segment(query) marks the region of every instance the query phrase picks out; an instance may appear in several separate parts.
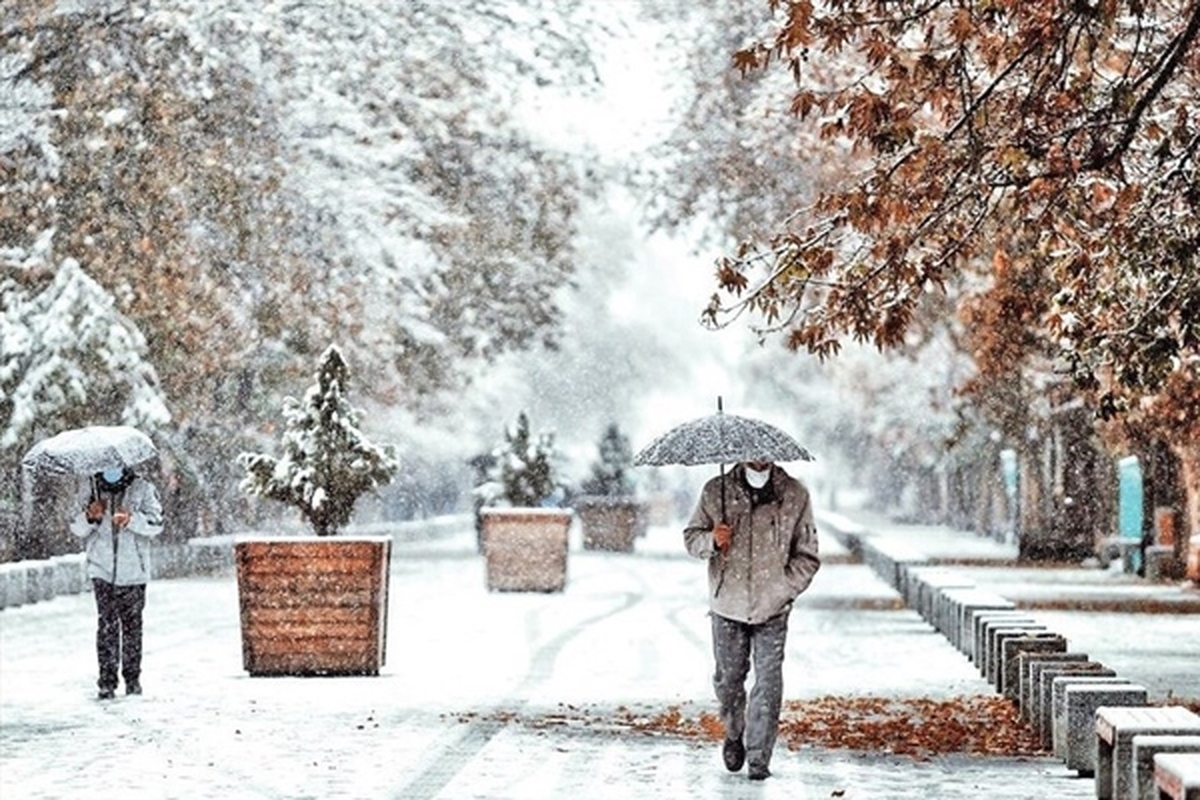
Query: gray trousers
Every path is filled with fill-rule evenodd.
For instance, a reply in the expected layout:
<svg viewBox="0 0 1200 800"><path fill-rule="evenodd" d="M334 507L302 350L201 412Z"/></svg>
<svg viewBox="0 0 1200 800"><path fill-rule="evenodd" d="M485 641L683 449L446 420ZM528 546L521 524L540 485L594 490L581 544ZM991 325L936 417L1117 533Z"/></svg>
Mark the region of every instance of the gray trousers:
<svg viewBox="0 0 1200 800"><path fill-rule="evenodd" d="M777 736L783 691L782 671L789 614L785 612L757 625L735 621L712 614L712 632L715 666L713 682L721 719L728 739L744 739L748 764L768 766ZM749 695L749 708L745 686L752 659L756 678Z"/></svg>

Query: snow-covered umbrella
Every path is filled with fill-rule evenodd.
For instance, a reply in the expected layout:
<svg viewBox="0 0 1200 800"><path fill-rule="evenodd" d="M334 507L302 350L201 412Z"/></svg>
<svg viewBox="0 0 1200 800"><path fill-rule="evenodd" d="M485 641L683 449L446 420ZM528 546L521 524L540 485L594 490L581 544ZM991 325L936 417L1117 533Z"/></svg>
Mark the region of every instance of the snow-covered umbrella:
<svg viewBox="0 0 1200 800"><path fill-rule="evenodd" d="M765 421L724 413L718 398L718 412L677 426L658 437L635 456L633 464L641 466L722 464L759 461L782 462L801 460L812 461L814 457L790 435Z"/></svg>
<svg viewBox="0 0 1200 800"><path fill-rule="evenodd" d="M768 462L809 461L814 460L813 456L790 435L765 421L724 413L721 398L718 398L718 413L680 424L661 435L640 451L634 458L634 464L640 466L720 464L722 499L722 518L725 514L724 465L730 463L764 461Z"/></svg>
<svg viewBox="0 0 1200 800"><path fill-rule="evenodd" d="M62 432L37 443L22 458L22 468L30 473L43 476L90 475L108 468L134 468L157 457L158 451L148 435L131 426L88 426Z"/></svg>

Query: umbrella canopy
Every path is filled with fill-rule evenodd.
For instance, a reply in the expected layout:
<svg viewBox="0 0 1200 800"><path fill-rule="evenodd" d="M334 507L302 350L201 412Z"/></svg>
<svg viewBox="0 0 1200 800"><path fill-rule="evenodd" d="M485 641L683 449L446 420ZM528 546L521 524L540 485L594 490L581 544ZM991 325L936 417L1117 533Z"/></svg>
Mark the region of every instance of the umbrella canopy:
<svg viewBox="0 0 1200 800"><path fill-rule="evenodd" d="M657 466L675 464L687 465L720 464L751 461L782 462L800 460L814 460L812 455L791 436L771 424L758 420L720 412L682 424L661 435L638 453L633 461L635 465Z"/></svg>
<svg viewBox="0 0 1200 800"><path fill-rule="evenodd" d="M89 475L113 467L132 468L156 457L158 452L151 439L138 429L127 426L89 426L82 428L67 430L34 445L22 458L22 467L34 473L44 475Z"/></svg>

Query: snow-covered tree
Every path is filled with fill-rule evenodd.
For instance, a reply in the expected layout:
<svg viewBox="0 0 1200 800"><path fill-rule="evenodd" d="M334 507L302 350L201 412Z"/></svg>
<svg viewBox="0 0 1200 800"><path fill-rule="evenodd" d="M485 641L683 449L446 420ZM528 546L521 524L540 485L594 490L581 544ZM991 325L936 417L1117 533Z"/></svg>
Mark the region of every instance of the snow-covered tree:
<svg viewBox="0 0 1200 800"><path fill-rule="evenodd" d="M486 505L499 505L515 507L537 507L551 504L556 496L564 491L564 487L558 475L560 456L553 432L542 432L534 436L531 431L528 416L523 410L514 424L506 429L503 441L491 452L486 469L486 481L476 488L476 495Z"/></svg>
<svg viewBox="0 0 1200 800"><path fill-rule="evenodd" d="M575 206L588 181L580 161L534 142L514 114L519 97L548 84L583 91L593 82L588 44L589 4L505 2L281 4L223 0L198 6L179 0L99 0L75 5L35 0L0 12L0 249L28 251L45 231L56 230L45 264L76 262L141 334L179 429L176 439L215 498L229 495L217 478L233 456L223 451L250 420L297 384L322 343L337 335L348 357L363 367L362 393L376 402L418 408L464 382L491 358L553 340L561 317L558 292L571 279Z"/></svg>
<svg viewBox="0 0 1200 800"><path fill-rule="evenodd" d="M646 201L656 225L676 227L697 219L709 221L708 234L723 246L756 235L767 235L774 220L784 217L797 202L813 195L825 174L839 170L838 158L797 164L811 143L791 130L783 130L790 84L785 77L768 72L740 73L732 67L731 54L770 30L772 15L766 3L682 4L667 7L673 19L667 36L688 55L681 81L688 81L687 98L669 137L654 148L654 158L637 166L640 177L650 188Z"/></svg>
<svg viewBox="0 0 1200 800"><path fill-rule="evenodd" d="M318 271L294 258L295 248L274 240L289 215L280 191L277 133L257 94L246 90L246 72L204 58L187 36L155 15L147 3L95 3L60 9L53 4L31 8L4 28L0 42L13 67L6 80L17 115L31 120L26 133L3 156L15 182L0 199L0 242L24 247L48 228L56 229L49 264L73 257L144 333L151 357L178 412L187 417L212 413L214 400L228 395L241 376L227 367L232 362L253 364L257 309L297 284L314 280ZM291 282L266 281L263 264L289 265ZM47 99L43 104L19 100L36 89Z"/></svg>
<svg viewBox="0 0 1200 800"><path fill-rule="evenodd" d="M345 397L349 374L345 360L337 346L329 346L321 357L315 384L308 389L302 400L285 398L283 410L285 428L282 437L283 455L278 458L263 453L242 453L238 460L247 472L241 487L252 494L297 507L319 537L333 535L351 519L355 503L362 494L388 484L399 469L392 447L372 444L359 429L359 413Z"/></svg>
<svg viewBox="0 0 1200 800"><path fill-rule="evenodd" d="M3 165L22 179L0 198L0 237L19 244L35 220L55 219L59 254L75 256L145 332L163 379L186 413L214 413L207 398L236 396L246 379L221 368L233 361L261 376L277 375L336 330L372 378L368 390L408 402L462 380L461 364L550 339L559 315L554 293L568 279L579 171L563 156L532 143L513 116L517 96L543 83L587 84L589 65L579 6L484 2L382 6L369 2L287 5L225 0L198 9L163 0L143 3L94 3L64 11L45 3L7 21L0 38L10 78L3 88L17 114L36 118L40 137L13 137Z"/></svg>
<svg viewBox="0 0 1200 800"><path fill-rule="evenodd" d="M581 484L581 490L588 494L611 496L626 496L632 494L634 490L632 471L633 453L629 439L616 423L610 423L606 428L598 444L597 459L592 463L590 476Z"/></svg>
<svg viewBox="0 0 1200 800"><path fill-rule="evenodd" d="M37 262L48 246L44 238L39 250L16 263L14 252L0 253L0 429L0 448L24 449L37 438L69 428L106 421L152 430L168 424L171 417L154 367L147 359L147 345L139 330L115 309L113 299L71 258L52 269Z"/></svg>

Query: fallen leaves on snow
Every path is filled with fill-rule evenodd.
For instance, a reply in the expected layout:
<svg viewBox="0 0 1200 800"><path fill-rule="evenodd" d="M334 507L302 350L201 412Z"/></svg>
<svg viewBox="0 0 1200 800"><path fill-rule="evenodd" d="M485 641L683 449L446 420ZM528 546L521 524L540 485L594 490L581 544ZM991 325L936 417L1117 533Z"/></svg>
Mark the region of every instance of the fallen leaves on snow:
<svg viewBox="0 0 1200 800"><path fill-rule="evenodd" d="M812 745L923 757L952 753L1016 756L1043 753L1034 730L1021 721L1014 703L1002 697L973 697L938 700L923 698L854 698L828 697L811 701L787 703L781 719L780 740L793 750Z"/></svg>
<svg viewBox="0 0 1200 800"><path fill-rule="evenodd" d="M1003 696L966 696L947 699L855 697L826 697L811 700L786 702L781 714L779 742L793 751L809 746L908 756L920 759L955 753L971 755L1020 757L1045 754L1034 731L1020 719L1016 706ZM460 723L485 722L502 725L520 725L536 730L570 730L613 735L667 736L702 742L719 742L725 731L716 713L683 705L603 708L562 704L555 711L538 713L503 710L485 714L474 712L456 715ZM1200 712L1200 700L1173 698L1171 702Z"/></svg>
<svg viewBox="0 0 1200 800"><path fill-rule="evenodd" d="M950 753L1009 756L1044 754L1033 731L1020 720L1015 706L1003 697L961 697L943 700L921 698L829 697L784 703L778 741L793 751L807 746L896 754L921 758ZM497 712L486 715L460 715L460 721L486 720L498 724L518 724L537 730L566 729L623 735L668 736L707 742L719 742L725 733L721 722L712 711L690 711L681 706L606 709L563 705L548 713Z"/></svg>

